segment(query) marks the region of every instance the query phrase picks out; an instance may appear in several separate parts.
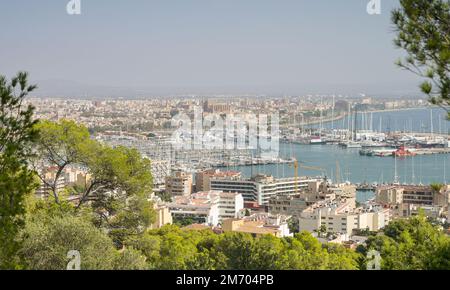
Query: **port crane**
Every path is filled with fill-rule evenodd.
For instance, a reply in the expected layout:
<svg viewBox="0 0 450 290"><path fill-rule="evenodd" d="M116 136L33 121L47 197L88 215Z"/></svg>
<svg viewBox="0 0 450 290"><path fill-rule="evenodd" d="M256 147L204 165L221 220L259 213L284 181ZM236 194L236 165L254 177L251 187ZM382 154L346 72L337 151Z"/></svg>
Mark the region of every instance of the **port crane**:
<svg viewBox="0 0 450 290"><path fill-rule="evenodd" d="M326 170L322 168L314 166L301 165L299 161L297 160L296 159L293 163L294 171L294 176L295 184L294 182L295 193L298 194L299 192L298 188L299 178L299 168L302 168L308 170L314 171L318 171L324 173L325 176L326 174Z"/></svg>
<svg viewBox="0 0 450 290"><path fill-rule="evenodd" d="M313 166L300 165L300 169L301 168L313 171L318 171L324 173L325 176L327 171L324 169L319 167Z"/></svg>

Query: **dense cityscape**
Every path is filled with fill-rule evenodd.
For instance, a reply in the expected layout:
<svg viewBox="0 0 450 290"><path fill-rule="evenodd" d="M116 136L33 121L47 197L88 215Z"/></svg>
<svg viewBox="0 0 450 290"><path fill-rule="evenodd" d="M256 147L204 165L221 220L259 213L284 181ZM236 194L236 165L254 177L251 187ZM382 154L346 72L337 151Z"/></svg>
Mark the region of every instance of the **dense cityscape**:
<svg viewBox="0 0 450 290"><path fill-rule="evenodd" d="M152 271L149 277L174 286L280 286L296 275L281 280L279 270L450 270L450 0L398 0L380 7L380 1L369 0L361 16L351 4L330 4L342 14L330 16L321 2L286 1L286 6L270 3L237 4L237 13L230 3L173 3L157 0L131 5L88 3L70 0L62 17L49 0L26 11L23 24L10 13L0 17L11 24L11 32L3 32L10 41L2 46L0 80L0 270L169 270L175 274ZM18 4L3 4L6 11L21 11ZM50 46L43 40L43 34L57 36ZM367 27L353 25L352 21L363 21ZM328 14L319 22L317 15ZM401 56L397 63L390 58Z"/></svg>
<svg viewBox="0 0 450 290"><path fill-rule="evenodd" d="M178 114L193 115L195 106L203 109L202 118L206 119L208 115L268 114L279 111L281 142L303 146L338 146L342 148L366 148L359 151L360 155L371 154L375 156L405 159L419 155L444 154L446 161L450 150L449 132L413 132L400 130L388 132L375 130L369 115L376 111L388 112L406 110L430 110L428 102L422 99L399 99L385 100L363 96L355 98L329 96L307 97L261 98L255 97L222 99L203 97L169 98L148 100L74 100L30 99L29 103L36 107L36 116L56 123L71 120L82 124L88 128L92 138L113 147L123 146L137 149L143 156L151 161L151 172L153 179L153 194L151 198L157 213L157 219L151 227L157 229L169 224L176 224L188 229L211 229L217 232L244 232L254 235L269 234L279 237L289 237L298 232L307 231L324 242L338 243L353 249L367 240L368 236L360 232L378 232L395 219L415 216L422 212L448 231L450 184L432 184L414 183L407 184L399 182L398 176L382 184L372 183L351 183L340 171L337 163L332 180L320 166L306 166L294 156L287 158L266 158L259 156L257 150L248 149L226 148L209 150L198 149L177 150L173 145L172 135L178 126L172 119ZM69 187L90 182L89 169L73 164L64 167L62 173L56 164L44 164L39 174L45 178L37 194L43 198L53 186L59 191ZM294 169L294 175L285 178L256 172L247 177L240 171L231 168L241 165L252 168L267 164L287 164ZM359 119L366 117L365 128L353 128L354 121L349 119L350 129L325 129L320 126L324 123L339 122L348 114L352 114L359 107ZM356 198L360 192L373 192L373 197L363 201ZM300 176L298 172L304 169L316 171L315 176ZM70 201L78 200L79 195L69 196ZM312 124L321 124L313 129Z"/></svg>

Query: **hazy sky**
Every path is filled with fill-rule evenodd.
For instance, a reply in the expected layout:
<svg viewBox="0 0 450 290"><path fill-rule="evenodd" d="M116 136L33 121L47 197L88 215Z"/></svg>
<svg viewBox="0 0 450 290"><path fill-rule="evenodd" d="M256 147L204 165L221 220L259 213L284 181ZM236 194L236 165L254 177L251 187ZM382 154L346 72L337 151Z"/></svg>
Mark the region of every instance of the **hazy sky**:
<svg viewBox="0 0 450 290"><path fill-rule="evenodd" d="M247 88L271 88L276 90L303 89L322 87L330 90L349 85L373 90L377 88L384 90L415 90L417 81L411 74L395 67L394 62L402 53L391 44L394 34L390 19L390 10L397 4L397 0L382 0L382 14L371 16L366 11L367 0L132 0L82 0L82 15L69 16L66 12L66 5L70 0L0 0L0 74L10 75L19 70L28 70L35 81L63 80L92 85L140 88L144 87Z"/></svg>

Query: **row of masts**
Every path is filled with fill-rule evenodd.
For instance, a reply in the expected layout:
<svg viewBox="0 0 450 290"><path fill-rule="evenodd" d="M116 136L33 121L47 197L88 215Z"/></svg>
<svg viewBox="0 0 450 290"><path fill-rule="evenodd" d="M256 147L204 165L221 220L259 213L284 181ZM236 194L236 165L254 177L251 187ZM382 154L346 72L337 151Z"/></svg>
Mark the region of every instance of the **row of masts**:
<svg viewBox="0 0 450 290"><path fill-rule="evenodd" d="M430 109L430 127L426 126L422 120L420 123L420 130L414 129L412 118L404 121L403 129L399 129L398 122L397 120L392 120L388 117L386 128L383 128L384 121L383 116L378 116L378 120L376 121L372 112L358 112L357 114L351 113L351 108L344 118L342 118L342 124L341 128L345 128L354 134L355 128L357 127L358 131L365 131L382 133L385 132L389 133L393 130L390 123L395 122L396 131L400 130L405 133L429 133L432 138L436 135L436 133L440 135L447 134L445 126L442 125L443 116L442 113L438 119L438 128L434 125L435 121L433 118L433 113ZM308 126L303 115L302 120L299 124L295 115L291 124L291 126L300 127L301 131L313 131L313 128L304 128ZM318 133L322 134L324 130L323 112L321 110L320 113L319 127L317 130ZM336 128L336 121L333 116L330 122L331 123L330 130L334 132Z"/></svg>

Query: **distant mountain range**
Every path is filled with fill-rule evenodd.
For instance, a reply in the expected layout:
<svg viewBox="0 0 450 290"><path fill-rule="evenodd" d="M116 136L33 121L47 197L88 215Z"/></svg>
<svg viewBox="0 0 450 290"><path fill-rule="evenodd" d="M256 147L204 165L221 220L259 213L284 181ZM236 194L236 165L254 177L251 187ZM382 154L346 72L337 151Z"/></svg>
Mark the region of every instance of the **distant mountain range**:
<svg viewBox="0 0 450 290"><path fill-rule="evenodd" d="M387 97L397 97L408 96L415 97L420 96L420 92L418 88L418 83L411 83L359 84L355 85L349 84L317 84L279 85L262 85L244 86L240 85L220 86L188 86L190 87L172 86L125 87L119 86L113 86L95 85L67 80L44 80L36 82L39 88L35 91L34 95L38 97L81 98L95 99L108 97L115 98L142 98L160 96L180 96L203 95L262 95L279 96L317 94L338 94L354 96L359 95L362 93L372 96Z"/></svg>

